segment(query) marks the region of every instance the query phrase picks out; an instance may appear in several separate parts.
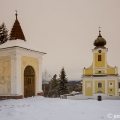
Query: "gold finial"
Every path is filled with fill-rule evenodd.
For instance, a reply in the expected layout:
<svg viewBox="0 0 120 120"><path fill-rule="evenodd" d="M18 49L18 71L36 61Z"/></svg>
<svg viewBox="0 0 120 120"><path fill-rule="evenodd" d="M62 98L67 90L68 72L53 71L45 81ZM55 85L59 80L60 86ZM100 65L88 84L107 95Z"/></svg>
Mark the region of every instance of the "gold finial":
<svg viewBox="0 0 120 120"><path fill-rule="evenodd" d="M15 16L16 14L16 21L17 19L17 14L18 16L17 11L18 10L15 10L16 12Z"/></svg>

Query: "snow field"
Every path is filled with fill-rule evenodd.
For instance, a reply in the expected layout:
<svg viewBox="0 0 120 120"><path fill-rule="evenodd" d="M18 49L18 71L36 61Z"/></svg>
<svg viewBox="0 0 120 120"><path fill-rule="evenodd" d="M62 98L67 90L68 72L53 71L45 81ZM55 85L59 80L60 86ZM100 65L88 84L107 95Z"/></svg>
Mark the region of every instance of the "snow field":
<svg viewBox="0 0 120 120"><path fill-rule="evenodd" d="M45 98L40 96L36 96L36 97L27 98L16 100L4 100L0 101L0 120L112 120L112 118L109 118L107 117L110 112L113 116L111 117L114 117L114 115L120 115L120 101L118 100L105 100L101 101L93 100L71 100L67 99L51 98Z"/></svg>

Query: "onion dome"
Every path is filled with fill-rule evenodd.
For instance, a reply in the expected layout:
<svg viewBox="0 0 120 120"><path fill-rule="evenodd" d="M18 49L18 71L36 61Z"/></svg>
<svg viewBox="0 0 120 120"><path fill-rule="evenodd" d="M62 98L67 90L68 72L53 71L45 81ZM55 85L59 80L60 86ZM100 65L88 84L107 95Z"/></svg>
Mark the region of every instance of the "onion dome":
<svg viewBox="0 0 120 120"><path fill-rule="evenodd" d="M104 46L106 45L106 41L101 35L101 31L99 29L99 36L98 37L94 42L95 49L100 48L106 48Z"/></svg>
<svg viewBox="0 0 120 120"><path fill-rule="evenodd" d="M16 39L24 40L25 42L25 37L23 33L22 29L18 20L17 17L18 13L17 15L17 10L16 12L15 16L16 14L16 19L14 23L13 27L10 34L10 40L18 40Z"/></svg>

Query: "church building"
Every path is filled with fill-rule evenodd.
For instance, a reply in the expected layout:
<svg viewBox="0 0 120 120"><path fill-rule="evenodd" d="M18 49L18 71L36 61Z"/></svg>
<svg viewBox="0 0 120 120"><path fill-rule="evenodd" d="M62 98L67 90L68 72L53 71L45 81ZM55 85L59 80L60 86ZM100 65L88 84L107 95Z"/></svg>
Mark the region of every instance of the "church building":
<svg viewBox="0 0 120 120"><path fill-rule="evenodd" d="M26 40L23 32L17 17L17 12L16 14L16 18L10 34L10 39L5 43L0 45L0 99L7 99L11 98L16 99L26 97L31 97L37 95L43 95L42 86L42 56L47 53L38 51L29 47L29 44L27 40ZM35 46L34 42L33 40L33 45Z"/></svg>
<svg viewBox="0 0 120 120"><path fill-rule="evenodd" d="M101 36L101 32L99 29L99 34L98 38L94 41L94 45L95 47L96 48L92 49L93 55L93 61L92 65L88 68L84 68L83 70L82 83L82 92L83 96L92 96L96 95L115 96L119 96L118 89L118 77L119 79L118 72L118 68L116 66L114 67L109 66L107 62L107 56L108 48L105 47L106 43L106 40Z"/></svg>

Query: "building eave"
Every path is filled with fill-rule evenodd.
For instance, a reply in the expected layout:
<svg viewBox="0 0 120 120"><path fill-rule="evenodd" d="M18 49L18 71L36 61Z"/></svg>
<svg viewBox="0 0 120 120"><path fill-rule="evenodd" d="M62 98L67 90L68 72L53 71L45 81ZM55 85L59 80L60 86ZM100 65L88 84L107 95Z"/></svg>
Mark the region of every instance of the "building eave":
<svg viewBox="0 0 120 120"><path fill-rule="evenodd" d="M12 47L0 48L0 50L3 50L11 48L17 48L15 47L21 48L27 50L36 52L44 54L48 54L43 52L42 52L30 49L24 47L16 46L12 46Z"/></svg>

